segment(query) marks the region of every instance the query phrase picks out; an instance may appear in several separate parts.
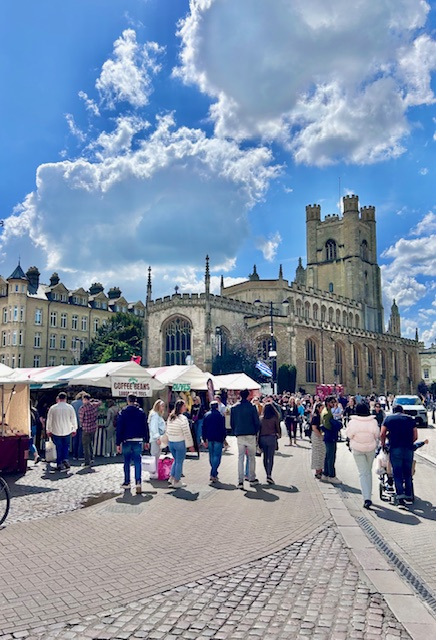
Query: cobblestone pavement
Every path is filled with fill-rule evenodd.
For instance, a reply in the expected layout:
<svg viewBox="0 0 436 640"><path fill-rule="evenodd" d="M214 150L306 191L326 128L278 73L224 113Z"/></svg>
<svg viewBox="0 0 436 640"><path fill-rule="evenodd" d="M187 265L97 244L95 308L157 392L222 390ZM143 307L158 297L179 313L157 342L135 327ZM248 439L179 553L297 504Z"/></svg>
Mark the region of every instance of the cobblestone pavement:
<svg viewBox="0 0 436 640"><path fill-rule="evenodd" d="M298 447L281 447L274 469L275 486L265 484L242 491L236 489L236 446L231 438L231 451L224 456L220 471L221 482L216 489L208 485L209 467L206 453L199 460L187 460L185 467L187 489L172 490L163 482L144 483L144 493L140 496L121 491L122 463L101 464L91 474L75 466L69 474L47 474L35 467L13 485L14 497L10 523L0 533L0 638L65 638L208 638L332 638L407 638L407 634L388 609L382 597L371 589L345 547L310 469L310 446L300 441ZM265 476L258 458L258 475L261 482ZM89 508L76 510L85 503L96 502Z"/></svg>
<svg viewBox="0 0 436 640"><path fill-rule="evenodd" d="M113 610L111 612L33 629L32 638L79 640L86 638L117 640L140 638L159 640L194 639L201 640L212 639L221 640L254 639L272 640L302 638L317 640L379 639L392 640L404 640L410 637L393 616L382 597L368 588L343 546L343 542L333 526L325 526L305 541L295 543L278 552L256 561L242 565L231 571L221 572Z"/></svg>

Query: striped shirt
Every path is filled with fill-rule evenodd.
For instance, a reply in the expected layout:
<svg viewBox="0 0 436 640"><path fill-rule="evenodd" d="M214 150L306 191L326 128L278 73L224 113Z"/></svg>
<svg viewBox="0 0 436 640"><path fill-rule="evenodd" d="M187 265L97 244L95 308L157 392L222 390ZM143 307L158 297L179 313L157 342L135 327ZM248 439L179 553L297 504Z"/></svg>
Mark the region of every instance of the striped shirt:
<svg viewBox="0 0 436 640"><path fill-rule="evenodd" d="M88 403L84 403L79 410L80 425L84 432L92 433L96 431L97 427L97 421L99 410L99 406L101 405L101 401L92 399Z"/></svg>

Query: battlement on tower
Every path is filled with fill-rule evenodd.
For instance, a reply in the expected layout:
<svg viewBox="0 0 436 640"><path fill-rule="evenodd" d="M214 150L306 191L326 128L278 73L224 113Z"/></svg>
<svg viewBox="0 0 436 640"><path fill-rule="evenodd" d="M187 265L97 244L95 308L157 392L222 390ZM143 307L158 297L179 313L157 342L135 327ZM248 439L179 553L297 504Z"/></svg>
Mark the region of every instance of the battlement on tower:
<svg viewBox="0 0 436 640"><path fill-rule="evenodd" d="M361 220L365 222L374 222L375 220L375 207L373 206L363 206L365 207L361 207L360 212L361 216Z"/></svg>
<svg viewBox="0 0 436 640"><path fill-rule="evenodd" d="M357 213L358 215L359 209L359 200L357 195L353 194L349 195L343 197L343 214L345 215L351 213Z"/></svg>
<svg viewBox="0 0 436 640"><path fill-rule="evenodd" d="M321 206L317 204L313 204L315 205L307 205L306 208L306 221L320 221L321 215Z"/></svg>

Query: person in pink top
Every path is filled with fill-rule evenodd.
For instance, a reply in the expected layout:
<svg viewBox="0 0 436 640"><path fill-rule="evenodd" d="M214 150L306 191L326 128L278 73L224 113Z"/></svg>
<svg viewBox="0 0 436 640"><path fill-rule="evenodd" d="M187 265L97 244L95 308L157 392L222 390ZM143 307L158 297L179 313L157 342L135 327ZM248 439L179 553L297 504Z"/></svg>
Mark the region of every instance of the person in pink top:
<svg viewBox="0 0 436 640"><path fill-rule="evenodd" d="M371 498L372 494L372 467L375 457L375 450L377 447L380 434L380 429L374 416L371 416L368 406L362 402L356 405L356 414L351 416L346 429L346 436L349 440L351 449L358 469L361 488L364 500L364 508L369 509L372 504Z"/></svg>

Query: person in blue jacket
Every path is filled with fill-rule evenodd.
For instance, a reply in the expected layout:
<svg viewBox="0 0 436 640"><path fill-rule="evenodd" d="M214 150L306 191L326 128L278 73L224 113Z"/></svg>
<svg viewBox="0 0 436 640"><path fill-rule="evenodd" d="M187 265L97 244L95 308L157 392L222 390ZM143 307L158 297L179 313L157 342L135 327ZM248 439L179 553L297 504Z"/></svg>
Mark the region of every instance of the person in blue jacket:
<svg viewBox="0 0 436 640"><path fill-rule="evenodd" d="M210 465L211 465L210 480L213 484L218 481L218 470L221 460L223 447L226 436L225 417L219 412L219 406L217 401L210 402L210 411L205 414L203 421L203 441L208 448Z"/></svg>
<svg viewBox="0 0 436 640"><path fill-rule="evenodd" d="M146 444L149 440L149 430L145 412L137 405L137 397L133 394L127 395L127 405L118 415L116 426L116 443L118 453L123 453L124 459L124 482L121 487L125 489L130 489L130 465L134 465L135 473L136 493L140 494L142 490L141 467L141 453Z"/></svg>

